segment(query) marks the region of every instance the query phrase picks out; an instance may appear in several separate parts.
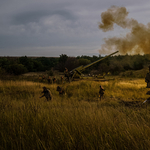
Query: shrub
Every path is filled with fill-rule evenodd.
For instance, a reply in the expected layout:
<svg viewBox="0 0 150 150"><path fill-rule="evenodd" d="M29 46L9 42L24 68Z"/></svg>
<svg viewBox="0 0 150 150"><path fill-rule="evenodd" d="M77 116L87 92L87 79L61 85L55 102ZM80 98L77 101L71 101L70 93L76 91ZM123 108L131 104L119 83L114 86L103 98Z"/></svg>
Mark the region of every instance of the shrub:
<svg viewBox="0 0 150 150"><path fill-rule="evenodd" d="M26 67L23 66L25 65L19 64L11 64L13 65L9 65L7 68L7 72L15 75L19 75L27 72L28 71Z"/></svg>

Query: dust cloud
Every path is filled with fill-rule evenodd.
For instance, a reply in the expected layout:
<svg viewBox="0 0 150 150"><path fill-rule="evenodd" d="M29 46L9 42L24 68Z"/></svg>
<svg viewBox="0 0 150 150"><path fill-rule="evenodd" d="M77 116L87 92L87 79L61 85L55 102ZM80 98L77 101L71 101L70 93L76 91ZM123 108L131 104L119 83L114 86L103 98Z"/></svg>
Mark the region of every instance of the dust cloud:
<svg viewBox="0 0 150 150"><path fill-rule="evenodd" d="M114 24L116 24L122 28L124 29L128 29L130 31L123 37L118 37L106 38L104 39L105 43L102 45L100 50L99 51L99 52L104 54L112 52L112 50L118 50L120 54L150 54L150 23L149 23L146 25L140 23L139 24L137 20L131 18L127 18L129 11L128 13L125 7L121 7L113 6L112 7L107 10L107 11L102 13L101 16L101 23L99 23L99 29L100 29L104 32L106 32L114 29Z"/></svg>

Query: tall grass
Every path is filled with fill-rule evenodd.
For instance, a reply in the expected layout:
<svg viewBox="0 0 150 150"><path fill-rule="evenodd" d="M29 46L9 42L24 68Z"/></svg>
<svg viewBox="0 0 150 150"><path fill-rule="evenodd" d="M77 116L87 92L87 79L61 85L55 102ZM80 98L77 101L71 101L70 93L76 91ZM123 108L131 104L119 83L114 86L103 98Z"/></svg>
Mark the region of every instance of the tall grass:
<svg viewBox="0 0 150 150"><path fill-rule="evenodd" d="M57 84L50 84L52 85L23 81L0 81L0 126L0 149L5 150L24 150L59 149L95 149L120 149L118 150L125 149L149 149L150 145L150 116L149 114L150 110L149 106L142 105L142 103L147 97L146 93L148 89L145 88L146 86L144 79L139 79L135 80L118 80L106 82L83 81L77 82L73 82L69 84L59 85L64 87L66 91L66 96L60 96L56 90ZM40 99L42 88L44 86L48 87L51 91L53 95L53 100L48 102L43 98ZM100 83L105 89L105 97L100 101L98 95ZM139 106L132 103L139 101Z"/></svg>

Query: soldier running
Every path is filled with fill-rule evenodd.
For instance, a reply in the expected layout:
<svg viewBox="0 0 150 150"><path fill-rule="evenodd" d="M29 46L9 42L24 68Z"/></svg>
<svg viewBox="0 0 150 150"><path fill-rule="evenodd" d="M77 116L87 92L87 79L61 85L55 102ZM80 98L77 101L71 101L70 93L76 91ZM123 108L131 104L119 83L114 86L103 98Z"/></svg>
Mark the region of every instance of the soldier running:
<svg viewBox="0 0 150 150"><path fill-rule="evenodd" d="M101 101L101 98L103 98L104 92L105 91L103 87L100 85L99 96Z"/></svg>
<svg viewBox="0 0 150 150"><path fill-rule="evenodd" d="M42 93L44 93L40 98L44 97L45 96L47 100L47 101L52 100L52 96L51 91L44 86L43 89Z"/></svg>

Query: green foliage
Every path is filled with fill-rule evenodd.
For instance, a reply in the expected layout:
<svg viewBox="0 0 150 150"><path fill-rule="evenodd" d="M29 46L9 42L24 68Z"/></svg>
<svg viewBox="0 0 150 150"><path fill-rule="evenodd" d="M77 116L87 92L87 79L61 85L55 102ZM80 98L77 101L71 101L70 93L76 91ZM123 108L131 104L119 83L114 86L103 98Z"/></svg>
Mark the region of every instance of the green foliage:
<svg viewBox="0 0 150 150"><path fill-rule="evenodd" d="M22 64L27 68L29 72L32 72L34 67L34 64L32 59L27 57L28 56L23 56L25 57L20 57L19 60L20 64Z"/></svg>
<svg viewBox="0 0 150 150"><path fill-rule="evenodd" d="M65 65L66 68L68 68L68 70L72 70L77 67L79 66L79 61L74 57L69 57L66 62Z"/></svg>
<svg viewBox="0 0 150 150"><path fill-rule="evenodd" d="M109 71L114 75L118 75L120 72L124 71L123 66L118 62L120 61L115 60L114 61L110 61Z"/></svg>
<svg viewBox="0 0 150 150"><path fill-rule="evenodd" d="M98 68L99 73L101 74L106 73L107 74L110 70L109 66L105 63L100 63L99 67Z"/></svg>
<svg viewBox="0 0 150 150"><path fill-rule="evenodd" d="M63 72L66 66L66 62L68 58L69 57L65 54L61 54L59 58L59 62L58 67L59 71Z"/></svg>
<svg viewBox="0 0 150 150"><path fill-rule="evenodd" d="M6 74L6 71L2 68L0 66L0 76L2 76Z"/></svg>
<svg viewBox="0 0 150 150"><path fill-rule="evenodd" d="M61 54L59 58L59 63L65 63L67 61L68 57L66 54Z"/></svg>
<svg viewBox="0 0 150 150"><path fill-rule="evenodd" d="M8 73L16 75L19 75L27 72L27 68L25 67L23 66L25 65L19 64L13 64L8 66L7 65L7 69L6 67Z"/></svg>
<svg viewBox="0 0 150 150"><path fill-rule="evenodd" d="M123 77L127 77L140 78L145 78L145 77L148 72L148 68L144 67L146 68L144 68L140 70L135 70L137 71L133 70L130 70L123 72L122 71L119 75Z"/></svg>
<svg viewBox="0 0 150 150"><path fill-rule="evenodd" d="M43 66L43 70L50 70L51 68L56 66L58 62L58 59L57 58L53 58L39 57L41 58L36 58L36 61L41 62Z"/></svg>
<svg viewBox="0 0 150 150"><path fill-rule="evenodd" d="M6 69L6 71L10 74L19 75L27 72L28 71L26 67L24 65L20 64L11 64L13 65L8 65Z"/></svg>
<svg viewBox="0 0 150 150"><path fill-rule="evenodd" d="M45 71L45 68L43 64L41 64L43 63L37 60L34 60L34 71Z"/></svg>
<svg viewBox="0 0 150 150"><path fill-rule="evenodd" d="M42 71L50 70L51 68L56 66L58 62L57 58L51 58L41 57L33 59L29 58L26 56L25 57L21 57L19 58L19 62L25 66L28 70L29 72Z"/></svg>
<svg viewBox="0 0 150 150"><path fill-rule="evenodd" d="M0 58L0 66L3 68L8 65L9 65L10 62L9 62L7 58Z"/></svg>
<svg viewBox="0 0 150 150"><path fill-rule="evenodd" d="M79 65L83 65L84 66L91 63L91 61L85 58L81 58L77 60L79 60Z"/></svg>
<svg viewBox="0 0 150 150"><path fill-rule="evenodd" d="M21 64L26 68L28 72L44 71L49 70L53 68L63 72L66 66L69 69L67 70L71 70L82 65L84 65L83 66L91 63L103 57L99 55L99 57L97 56L91 56L93 57L88 56L84 56L70 57L65 54L61 54L59 58L55 58L49 57L51 58L44 57L30 58L26 56L25 56L18 58L5 57L0 58L0 65L1 69L5 70L6 72L11 73L8 68L13 64ZM97 72L101 73L101 74L109 72L113 75L117 75L121 73L122 72L132 70L140 70L144 68L146 66L147 68L149 64L150 66L150 55L148 54L144 54L146 55L121 55L108 57L108 58L101 61L87 68L84 72L85 73L90 73L90 71L97 70Z"/></svg>
<svg viewBox="0 0 150 150"><path fill-rule="evenodd" d="M54 74L52 70L50 70L47 72L48 76L54 76Z"/></svg>

